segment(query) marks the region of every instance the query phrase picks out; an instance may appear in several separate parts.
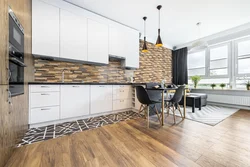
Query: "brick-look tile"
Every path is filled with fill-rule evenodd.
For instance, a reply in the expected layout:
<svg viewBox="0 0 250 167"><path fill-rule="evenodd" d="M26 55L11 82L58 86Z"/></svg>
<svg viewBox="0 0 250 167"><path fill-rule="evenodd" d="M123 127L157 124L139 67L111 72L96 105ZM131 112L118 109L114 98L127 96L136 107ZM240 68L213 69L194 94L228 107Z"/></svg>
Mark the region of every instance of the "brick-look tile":
<svg viewBox="0 0 250 167"><path fill-rule="evenodd" d="M61 82L62 76L62 70L65 70L64 75L65 73L64 80L66 82L121 82L126 82L125 70L121 66L121 62L112 60L107 66L99 66L83 64L75 63L42 60L40 59L35 59L34 63L35 71L35 81L44 82ZM145 53L140 52L140 68L134 71L135 82L159 82L165 78L168 83L172 83L172 50L163 47L157 48L153 43L147 43L148 48L149 52ZM140 41L140 51L142 48L143 41Z"/></svg>

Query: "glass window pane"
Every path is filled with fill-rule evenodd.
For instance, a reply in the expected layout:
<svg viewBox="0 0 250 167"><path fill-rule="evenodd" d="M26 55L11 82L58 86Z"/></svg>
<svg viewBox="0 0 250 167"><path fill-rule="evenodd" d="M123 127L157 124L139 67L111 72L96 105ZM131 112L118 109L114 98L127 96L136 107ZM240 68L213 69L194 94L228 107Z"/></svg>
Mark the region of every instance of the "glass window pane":
<svg viewBox="0 0 250 167"><path fill-rule="evenodd" d="M222 75L227 75L227 68L223 69L210 70L210 74L211 76Z"/></svg>
<svg viewBox="0 0 250 167"><path fill-rule="evenodd" d="M227 45L225 46L219 47L210 49L210 60L222 59L223 58L228 58L228 47Z"/></svg>
<svg viewBox="0 0 250 167"><path fill-rule="evenodd" d="M205 68L201 68L199 69L192 69L188 70L188 76L201 75L205 75Z"/></svg>
<svg viewBox="0 0 250 167"><path fill-rule="evenodd" d="M240 42L238 44L238 56L250 54L250 40L246 41Z"/></svg>
<svg viewBox="0 0 250 167"><path fill-rule="evenodd" d="M223 59L221 60L215 60L210 62L210 69L221 68L229 66L228 65L228 60L227 59Z"/></svg>
<svg viewBox="0 0 250 167"><path fill-rule="evenodd" d="M238 59L238 72L239 74L243 74L250 73L250 58L245 58L247 59Z"/></svg>
<svg viewBox="0 0 250 167"><path fill-rule="evenodd" d="M202 52L191 53L193 54L188 54L188 69L196 68L205 67L205 51L200 51Z"/></svg>

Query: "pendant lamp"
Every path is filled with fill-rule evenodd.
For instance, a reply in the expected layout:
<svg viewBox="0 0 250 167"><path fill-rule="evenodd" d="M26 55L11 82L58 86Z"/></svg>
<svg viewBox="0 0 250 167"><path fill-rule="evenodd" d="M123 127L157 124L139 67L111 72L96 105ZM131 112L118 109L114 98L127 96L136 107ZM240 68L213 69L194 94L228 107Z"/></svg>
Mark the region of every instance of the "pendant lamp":
<svg viewBox="0 0 250 167"><path fill-rule="evenodd" d="M158 31L158 35L157 40L155 45L158 47L164 46L163 45L160 34L160 9L163 7L160 5L158 5L157 8L159 12L159 20Z"/></svg>
<svg viewBox="0 0 250 167"><path fill-rule="evenodd" d="M144 23L144 41L142 51L142 52L146 53L144 52L148 52L146 41L146 21L147 17L143 17Z"/></svg>

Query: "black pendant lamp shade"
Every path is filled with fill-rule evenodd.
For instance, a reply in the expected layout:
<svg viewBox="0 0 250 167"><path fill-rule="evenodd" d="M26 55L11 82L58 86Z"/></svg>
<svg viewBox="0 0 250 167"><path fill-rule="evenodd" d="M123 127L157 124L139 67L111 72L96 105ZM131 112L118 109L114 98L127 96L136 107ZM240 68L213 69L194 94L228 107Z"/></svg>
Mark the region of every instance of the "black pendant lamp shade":
<svg viewBox="0 0 250 167"><path fill-rule="evenodd" d="M143 45L142 52L148 52L146 41L146 21L147 17L143 17L144 23L144 41Z"/></svg>
<svg viewBox="0 0 250 167"><path fill-rule="evenodd" d="M155 45L158 47L164 46L163 45L160 34L160 9L163 7L160 5L158 5L157 8L159 11L159 21L158 34L157 40Z"/></svg>

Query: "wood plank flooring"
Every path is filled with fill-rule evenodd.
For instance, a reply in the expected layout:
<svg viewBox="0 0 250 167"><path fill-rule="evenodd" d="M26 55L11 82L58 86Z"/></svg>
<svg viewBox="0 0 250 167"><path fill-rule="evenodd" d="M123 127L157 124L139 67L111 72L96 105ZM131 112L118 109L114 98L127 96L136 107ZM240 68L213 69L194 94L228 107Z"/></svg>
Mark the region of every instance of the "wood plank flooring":
<svg viewBox="0 0 250 167"><path fill-rule="evenodd" d="M250 111L241 110L214 127L188 120L181 121L181 119L177 119L180 123L173 126L173 118L169 117L165 120L167 124L163 127L159 126L158 122L152 120L149 129L146 128L146 124L144 119L132 120L106 126L92 130L82 132L60 138L55 139L29 145L16 149L15 153L8 162L7 167L31 167L35 166L48 167L56 166L61 167L67 167L98 166L103 167L124 166L153 167L157 166L168 167L176 166L193 167L199 166L206 167L217 167L234 166L245 167L250 166Z"/></svg>

